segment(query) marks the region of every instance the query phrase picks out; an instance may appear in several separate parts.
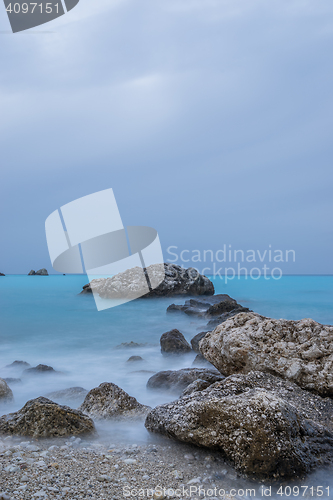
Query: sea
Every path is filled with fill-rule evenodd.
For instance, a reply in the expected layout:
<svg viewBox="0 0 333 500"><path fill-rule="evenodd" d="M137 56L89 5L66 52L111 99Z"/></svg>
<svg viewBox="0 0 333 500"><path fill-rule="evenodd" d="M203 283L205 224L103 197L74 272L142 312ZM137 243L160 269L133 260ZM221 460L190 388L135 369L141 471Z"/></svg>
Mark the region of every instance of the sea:
<svg viewBox="0 0 333 500"><path fill-rule="evenodd" d="M30 399L71 387L82 387L89 390L104 382L112 382L118 385L141 403L154 407L176 398L172 393L148 390L145 385L154 372L191 367L196 354L190 354L178 357L165 357L161 354L159 340L162 334L174 328L180 330L188 341L199 332L207 330L205 319L188 316L183 313L167 313L167 308L171 303L184 304L185 297L137 299L122 305L98 312L92 295L80 295L82 288L87 282L87 275L61 275L39 276L8 275L0 278L1 325L0 330L0 377L20 379L15 383L10 384L15 399L13 403L0 408L0 414L18 410ZM304 318L311 318L323 324L333 324L333 276L299 276L283 276L278 280L261 278L255 279L240 277L227 282L219 277L210 277L214 284L216 293L227 294L249 309L268 317L298 320ZM128 442L146 442L152 439L142 424L112 424L102 429L107 439L112 435L112 442L116 439ZM53 375L29 376L20 368L13 369L6 366L17 360L28 362L33 367L40 364L51 366L59 373ZM123 348L118 346L129 341L144 345L134 348ZM143 357L141 361L127 361L133 355Z"/></svg>

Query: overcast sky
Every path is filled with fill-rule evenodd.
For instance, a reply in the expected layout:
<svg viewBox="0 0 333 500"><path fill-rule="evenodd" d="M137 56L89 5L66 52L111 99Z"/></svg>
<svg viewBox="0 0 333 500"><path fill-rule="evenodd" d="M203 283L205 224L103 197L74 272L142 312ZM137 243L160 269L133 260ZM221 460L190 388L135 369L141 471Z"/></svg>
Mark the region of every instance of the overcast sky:
<svg viewBox="0 0 333 500"><path fill-rule="evenodd" d="M138 0L80 0L79 4L65 16L28 32L11 34L5 9L0 5L0 141L1 235L0 272L27 273L30 269L51 268L45 239L44 222L48 215L63 204L93 192L112 187L125 225L147 225L158 229L167 261L169 245L184 249L220 249L225 244L245 250L271 248L296 250L296 262L285 267L288 273L333 273L332 181L333 79L333 4L330 0Z"/></svg>

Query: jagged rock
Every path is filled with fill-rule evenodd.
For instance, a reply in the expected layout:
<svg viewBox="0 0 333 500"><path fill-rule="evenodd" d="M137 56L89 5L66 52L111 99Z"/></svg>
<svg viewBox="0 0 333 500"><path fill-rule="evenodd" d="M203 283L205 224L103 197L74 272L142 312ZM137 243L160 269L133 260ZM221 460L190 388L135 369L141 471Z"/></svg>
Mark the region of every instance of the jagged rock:
<svg viewBox="0 0 333 500"><path fill-rule="evenodd" d="M219 294L213 296L200 298L200 300L194 299L186 300L184 305L180 305L172 304L167 308L167 312L175 312L179 311L192 316L203 317L209 319L207 326L211 329L231 317L241 312L248 312L249 310L238 303L227 294Z"/></svg>
<svg viewBox="0 0 333 500"><path fill-rule="evenodd" d="M23 371L23 375L31 375L50 374L56 374L61 372L58 372L51 367L46 365L40 364L35 367L30 368L26 369Z"/></svg>
<svg viewBox="0 0 333 500"><path fill-rule="evenodd" d="M44 397L40 397L29 401L19 411L0 417L0 434L6 434L28 436L36 438L41 437L60 437L84 434L95 434L95 428L92 420L78 410L74 410L66 406L62 406Z"/></svg>
<svg viewBox="0 0 333 500"><path fill-rule="evenodd" d="M196 380L201 379L213 383L224 378L217 370L204 368L187 368L174 371L171 370L158 372L149 379L147 383L147 388L152 389L156 389L169 390L180 394L184 389Z"/></svg>
<svg viewBox="0 0 333 500"><path fill-rule="evenodd" d="M235 373L246 373L252 370L266 371L291 380L303 388L317 393L324 396L333 396L333 327L322 325L310 319L305 319L298 321L270 319L253 313L241 313L218 326L213 332L207 334L200 342L200 350L204 357L209 361L222 373L229 375Z"/></svg>
<svg viewBox="0 0 333 500"><path fill-rule="evenodd" d="M201 275L193 268L185 269L174 264L164 263L164 272L165 276L162 282L155 289L151 289L149 293L145 293L142 297L151 297L181 295L214 295L214 287L211 281L205 276ZM127 298L136 297L141 294L142 289L147 286L147 282L143 277L142 268L136 267L116 275L111 278L104 278L93 280L88 284L83 287L82 293L92 293L92 288L94 293L98 293L100 297L107 298ZM150 277L161 274L161 264L154 264L144 269L145 274Z"/></svg>
<svg viewBox="0 0 333 500"><path fill-rule="evenodd" d="M150 407L140 404L134 397L130 396L123 390L115 384L106 382L101 384L96 388L92 389L87 395L83 403L78 409L95 419L137 419L145 417L150 409Z"/></svg>
<svg viewBox="0 0 333 500"><path fill-rule="evenodd" d="M5 403L12 401L13 399L13 395L12 391L5 380L1 378L0 379L0 403L7 402Z"/></svg>
<svg viewBox="0 0 333 500"><path fill-rule="evenodd" d="M204 337L208 332L209 331L205 331L199 333L192 338L190 342L191 342L192 349L197 353L200 353L199 348L199 343Z"/></svg>
<svg viewBox="0 0 333 500"><path fill-rule="evenodd" d="M130 357L127 361L128 362L133 362L144 361L144 359L140 356L134 356L134 355Z"/></svg>
<svg viewBox="0 0 333 500"><path fill-rule="evenodd" d="M48 271L44 268L41 269L35 272L36 271L32 270L28 273L28 276L37 276L35 275L44 276L48 276Z"/></svg>
<svg viewBox="0 0 333 500"><path fill-rule="evenodd" d="M6 366L5 368L16 369L16 368L19 369L27 368L31 366L30 364L24 361L15 360L14 362Z"/></svg>
<svg viewBox="0 0 333 500"><path fill-rule="evenodd" d="M51 392L45 396L53 401L61 403L65 402L78 403L76 404L82 403L89 391L81 387L73 387L65 389Z"/></svg>
<svg viewBox="0 0 333 500"><path fill-rule="evenodd" d="M145 426L149 431L162 434L180 441L221 451L224 457L232 461L237 470L253 478L263 480L284 479L301 477L313 468L331 462L333 458L333 401L329 398L322 398L300 388L292 383L262 372L252 372L247 375L234 375L212 385L201 391L196 391L173 402L161 405L153 409L147 416Z"/></svg>
<svg viewBox="0 0 333 500"><path fill-rule="evenodd" d="M173 329L173 330L166 332L161 336L160 341L162 355L163 354L167 355L172 354L182 354L187 353L192 351L191 347L186 340L182 333L177 329Z"/></svg>

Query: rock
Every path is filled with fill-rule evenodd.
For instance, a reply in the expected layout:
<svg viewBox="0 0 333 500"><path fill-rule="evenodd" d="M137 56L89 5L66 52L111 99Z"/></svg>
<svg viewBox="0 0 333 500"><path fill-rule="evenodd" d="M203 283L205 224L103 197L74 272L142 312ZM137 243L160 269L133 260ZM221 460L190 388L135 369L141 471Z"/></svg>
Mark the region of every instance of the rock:
<svg viewBox="0 0 333 500"><path fill-rule="evenodd" d="M15 384L20 383L22 382L20 378L16 378L8 377L3 379L7 384Z"/></svg>
<svg viewBox="0 0 333 500"><path fill-rule="evenodd" d="M19 361L17 360L12 363L6 366L5 368L15 368L20 369L27 368L31 366L30 364L24 361Z"/></svg>
<svg viewBox="0 0 333 500"><path fill-rule="evenodd" d="M31 375L50 374L54 374L61 373L56 371L51 367L46 365L40 364L35 367L26 369L23 371L23 375Z"/></svg>
<svg viewBox="0 0 333 500"><path fill-rule="evenodd" d="M0 434L4 434L30 436L35 438L40 437L57 437L70 436L84 434L95 434L95 428L92 420L81 412L70 408L66 406L62 406L46 398L40 397L29 401L19 411L0 417Z"/></svg>
<svg viewBox="0 0 333 500"><path fill-rule="evenodd" d="M201 379L197 379L186 387L182 393L182 396L185 396L190 394L193 392L197 391L201 391L205 389L211 385L213 383L212 382L205 380Z"/></svg>
<svg viewBox="0 0 333 500"><path fill-rule="evenodd" d="M0 379L0 403L4 403L11 402L13 399L13 395L12 391L5 380L1 378Z"/></svg>
<svg viewBox="0 0 333 500"><path fill-rule="evenodd" d="M206 277L200 274L193 268L185 269L174 264L164 263L164 271L165 275L164 279L155 289L151 289L144 297L151 297L181 295L214 295L214 287L211 281ZM116 275L111 278L104 278L92 280L89 284L85 285L81 293L92 293L92 287L95 294L98 293L100 297L109 298L137 297L143 285L146 287L147 283L142 284L142 268L136 267ZM144 269L145 274L148 274L151 282L151 277L161 275L161 264L154 264Z"/></svg>
<svg viewBox="0 0 333 500"><path fill-rule="evenodd" d="M209 361L222 373L229 375L235 373L247 373L253 369L268 372L293 381L303 388L317 393L324 396L333 396L333 327L322 325L310 319L305 319L298 321L270 319L253 313L241 313L220 325L212 332L207 334L200 343L200 350L204 357Z"/></svg>
<svg viewBox="0 0 333 500"><path fill-rule="evenodd" d="M162 354L182 354L187 353L192 351L191 347L186 340L182 333L177 329L173 329L173 330L166 332L161 336L160 340L161 350Z"/></svg>
<svg viewBox="0 0 333 500"><path fill-rule="evenodd" d="M197 355L193 361L192 364L193 367L207 366L208 367L214 368L212 364L207 360L204 358L202 354L197 354Z"/></svg>
<svg viewBox="0 0 333 500"><path fill-rule="evenodd" d="M0 272L0 276L5 276L5 274L1 273Z"/></svg>
<svg viewBox="0 0 333 500"><path fill-rule="evenodd" d="M48 276L48 271L44 268L41 269L35 272L36 271L32 270L28 273L28 276Z"/></svg>
<svg viewBox="0 0 333 500"><path fill-rule="evenodd" d="M76 402L77 404L82 403L87 394L88 394L88 390L81 387L73 387L49 393L45 396L53 401L58 402Z"/></svg>
<svg viewBox="0 0 333 500"><path fill-rule="evenodd" d="M205 331L199 333L192 338L190 342L193 350L198 353L200 353L199 347L199 343L205 336L208 332L209 331Z"/></svg>
<svg viewBox="0 0 333 500"><path fill-rule="evenodd" d="M96 388L92 389L87 395L83 403L79 408L79 410L87 414L93 418L100 419L138 419L146 416L151 407L140 404L135 398L130 396L123 390L115 384L106 382L101 384Z"/></svg>
<svg viewBox="0 0 333 500"><path fill-rule="evenodd" d="M145 343L137 343L132 341L130 342L125 342L120 344L115 347L115 349L132 348L138 348L145 347L149 344Z"/></svg>
<svg viewBox="0 0 333 500"><path fill-rule="evenodd" d="M204 380L210 383L214 383L224 378L216 369L196 368L187 368L175 371L161 371L151 377L150 378L147 383L147 388L152 389L156 389L169 390L180 394L184 389L198 379Z"/></svg>
<svg viewBox="0 0 333 500"><path fill-rule="evenodd" d="M162 434L184 442L221 451L228 460L232 461L237 470L254 479L271 480L301 477L315 467L331 462L333 458L333 401L329 398L323 398L303 390L293 383L263 372L252 372L246 375L234 375L212 385L202 391L196 391L171 403L161 405L153 409L147 416L145 426L149 431Z"/></svg>
<svg viewBox="0 0 333 500"><path fill-rule="evenodd" d="M126 361L129 362L133 362L144 361L144 359L140 356L132 356Z"/></svg>

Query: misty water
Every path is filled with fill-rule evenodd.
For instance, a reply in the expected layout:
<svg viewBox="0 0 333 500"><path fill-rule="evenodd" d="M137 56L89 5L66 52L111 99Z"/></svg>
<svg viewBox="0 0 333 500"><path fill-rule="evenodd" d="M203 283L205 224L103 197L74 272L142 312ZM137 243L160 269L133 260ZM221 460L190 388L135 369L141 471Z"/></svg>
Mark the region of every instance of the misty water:
<svg viewBox="0 0 333 500"><path fill-rule="evenodd" d="M1 312L0 377L20 378L21 382L11 384L15 400L12 404L0 407L0 414L18 410L30 399L58 390L79 386L88 390L104 382L116 383L141 403L153 406L175 399L175 395L166 392L146 390L147 379L156 371L191 367L196 354L177 357L163 357L160 352L159 340L162 333L177 327L189 341L197 332L206 330L206 321L179 313L166 313L167 307L173 302L179 304L184 302L184 298L139 299L117 307L97 312L92 295L78 295L87 280L86 276L50 276L46 277L17 275L0 277ZM213 278L216 293L227 293L243 305L261 314L275 318L300 319L308 316L324 324L333 324L333 276L285 276L278 280L253 280L242 278L226 282L218 277ZM111 424L98 425L100 438L138 443L158 439L149 435L142 424ZM28 376L20 369L4 368L15 360L24 360L32 366L43 364L51 366L60 373L52 375ZM332 472L318 471L302 484L328 486ZM116 348L119 344L132 341L146 345L139 348ZM141 356L145 361L126 362L133 355ZM321 498L328 498L324 492Z"/></svg>

